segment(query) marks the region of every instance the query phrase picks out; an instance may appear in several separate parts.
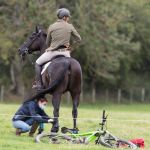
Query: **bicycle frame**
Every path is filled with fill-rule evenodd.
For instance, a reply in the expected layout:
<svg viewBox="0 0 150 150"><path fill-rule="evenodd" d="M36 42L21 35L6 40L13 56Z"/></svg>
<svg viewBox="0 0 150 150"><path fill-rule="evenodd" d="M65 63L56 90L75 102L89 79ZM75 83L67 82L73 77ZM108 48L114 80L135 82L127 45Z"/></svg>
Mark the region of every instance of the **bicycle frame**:
<svg viewBox="0 0 150 150"><path fill-rule="evenodd" d="M85 137L87 142L90 142L96 140L96 139L100 134L104 134L102 133L104 132L100 133L100 131L90 131L92 132L88 132L76 134L69 134L71 135L67 134L67 135L71 136L73 138L78 138L83 137L81 138Z"/></svg>
<svg viewBox="0 0 150 150"><path fill-rule="evenodd" d="M100 129L96 131L87 132L78 134L72 134L71 136L75 137L73 138L82 137L86 137L86 140L89 142L96 140L96 138L100 136L104 133L106 132L109 133L108 131L104 130L104 126L105 126L107 120L107 116L105 116L105 110L103 110L102 119L101 124L100 122L101 129Z"/></svg>
<svg viewBox="0 0 150 150"><path fill-rule="evenodd" d="M109 133L111 132L108 132L110 131L104 130L98 129L100 130L88 132L76 134L70 133L72 134L65 134L75 139L78 138L85 138L86 142L90 142L98 140L96 139L98 138L105 133L110 134L113 138L118 139L116 137Z"/></svg>
<svg viewBox="0 0 150 150"><path fill-rule="evenodd" d="M106 123L107 116L105 116L105 110L103 110L102 120L100 124L101 128L102 129L98 129L97 131L86 132L82 133L77 133L77 134L70 132L66 133L66 135L67 135L74 139L79 138L85 138L86 142L89 142L94 141L103 134L107 132L108 134L109 132L105 130L104 131L104 127Z"/></svg>

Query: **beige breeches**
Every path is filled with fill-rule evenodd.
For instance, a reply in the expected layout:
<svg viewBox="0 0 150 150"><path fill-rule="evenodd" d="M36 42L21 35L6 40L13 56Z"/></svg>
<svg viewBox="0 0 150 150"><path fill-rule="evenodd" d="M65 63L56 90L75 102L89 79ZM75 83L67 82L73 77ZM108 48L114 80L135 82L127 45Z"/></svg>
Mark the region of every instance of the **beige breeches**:
<svg viewBox="0 0 150 150"><path fill-rule="evenodd" d="M36 61L37 64L40 65L41 65L49 61L54 57L60 55L62 55L66 57L70 57L70 51L47 51L49 52L45 51L46 52L42 54Z"/></svg>

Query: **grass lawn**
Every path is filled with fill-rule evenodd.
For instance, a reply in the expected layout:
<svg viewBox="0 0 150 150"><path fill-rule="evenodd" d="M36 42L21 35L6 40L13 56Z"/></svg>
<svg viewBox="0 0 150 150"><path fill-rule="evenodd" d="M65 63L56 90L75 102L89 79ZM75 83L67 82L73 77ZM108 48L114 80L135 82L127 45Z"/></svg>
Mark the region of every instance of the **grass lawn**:
<svg viewBox="0 0 150 150"><path fill-rule="evenodd" d="M109 131L115 135L123 139L141 138L145 138L145 146L146 144L145 150L150 150L150 104L146 104L124 105L103 105L99 104L95 105L91 104L81 104L79 108L79 112L78 127L80 132L89 131L95 130L99 128L99 122L101 114L104 108L108 114L108 121L107 126ZM0 104L0 150L56 150L92 150L107 150L107 148L100 146L94 145L94 143L90 143L89 145L84 145L62 144L52 144L34 143L34 139L28 136L28 134L22 134L21 137L16 137L14 133L14 129L11 123L11 118L18 108L20 104ZM60 111L60 126L64 126L72 128L71 110L71 106L62 104ZM45 128L45 132L49 132L51 125L46 123ZM52 115L52 107L49 106L46 110L48 114Z"/></svg>

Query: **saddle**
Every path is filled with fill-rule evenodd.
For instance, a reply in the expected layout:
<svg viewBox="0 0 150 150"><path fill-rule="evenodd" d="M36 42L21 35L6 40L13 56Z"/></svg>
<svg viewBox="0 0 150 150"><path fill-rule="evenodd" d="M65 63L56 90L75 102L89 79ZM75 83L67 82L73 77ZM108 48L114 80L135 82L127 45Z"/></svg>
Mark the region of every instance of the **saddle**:
<svg viewBox="0 0 150 150"><path fill-rule="evenodd" d="M58 55L54 57L49 61L44 64L43 63L41 74L42 76L43 74L46 70L49 65L50 65L52 61L56 59L62 57L66 57L63 55Z"/></svg>
<svg viewBox="0 0 150 150"><path fill-rule="evenodd" d="M58 55L54 57L49 61L44 64L43 63L41 74L42 75L50 64L51 62L57 58L62 57L66 57L63 55ZM62 50L60 49L65 49L69 50L72 48L70 46L64 45L60 45L60 46L53 50L53 51Z"/></svg>

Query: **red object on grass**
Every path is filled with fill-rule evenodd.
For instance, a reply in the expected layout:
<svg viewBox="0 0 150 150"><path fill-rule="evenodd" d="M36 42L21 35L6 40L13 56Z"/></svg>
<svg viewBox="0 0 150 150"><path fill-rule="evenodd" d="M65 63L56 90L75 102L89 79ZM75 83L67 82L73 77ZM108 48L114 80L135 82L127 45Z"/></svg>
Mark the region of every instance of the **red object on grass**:
<svg viewBox="0 0 150 150"><path fill-rule="evenodd" d="M141 148L144 148L145 147L144 143L144 139L142 138L135 138L137 139L133 139L129 141L133 143L136 145Z"/></svg>

